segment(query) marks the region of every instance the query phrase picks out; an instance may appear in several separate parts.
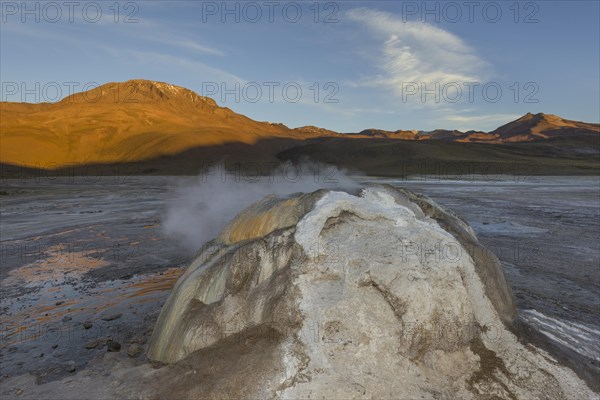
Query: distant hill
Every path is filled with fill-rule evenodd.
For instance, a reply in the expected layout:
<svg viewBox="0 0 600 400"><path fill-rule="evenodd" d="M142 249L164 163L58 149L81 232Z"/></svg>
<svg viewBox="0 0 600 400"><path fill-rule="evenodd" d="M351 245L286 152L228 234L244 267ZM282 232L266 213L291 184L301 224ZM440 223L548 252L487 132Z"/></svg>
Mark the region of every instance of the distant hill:
<svg viewBox="0 0 600 400"><path fill-rule="evenodd" d="M429 132L410 130L389 131L378 129L366 129L356 133L340 133L313 126L291 129L281 123L259 122L219 105L212 99L201 96L190 90L166 83L139 79L116 83L108 83L89 91L75 94L55 103L0 103L0 163L49 169L66 166L70 164L129 163L174 156L200 148L211 148L233 143L252 145L271 139L284 139L274 151L282 151L288 142L297 144L310 139L359 139L362 147L366 139L382 144L390 140L429 142L469 142L495 144L542 141L558 138L586 138L595 140L599 138L600 126L596 124L572 121L548 114L528 114L491 132L437 130Z"/></svg>
<svg viewBox="0 0 600 400"><path fill-rule="evenodd" d="M455 130L451 131L441 129L429 132L422 132L419 137L424 138L462 142L491 143L489 144L510 143L527 142L554 138L560 136L566 138L599 137L600 129L600 125L596 124L567 120L552 114L537 113L539 114L526 113L523 117L506 124L490 132L471 131L463 132Z"/></svg>
<svg viewBox="0 0 600 400"><path fill-rule="evenodd" d="M526 115L514 121L500 127L489 133L499 137L502 141L509 142L515 142L528 141L551 138L559 136L569 137L578 136L597 136L600 131L600 125L596 124L567 120L555 115L539 113L535 114L527 113Z"/></svg>
<svg viewBox="0 0 600 400"><path fill-rule="evenodd" d="M356 134L347 134L352 137L373 138L400 139L403 140L416 140L427 139L427 137L420 136L420 131L416 130L405 130L389 131L378 129L370 128L372 129L366 129Z"/></svg>

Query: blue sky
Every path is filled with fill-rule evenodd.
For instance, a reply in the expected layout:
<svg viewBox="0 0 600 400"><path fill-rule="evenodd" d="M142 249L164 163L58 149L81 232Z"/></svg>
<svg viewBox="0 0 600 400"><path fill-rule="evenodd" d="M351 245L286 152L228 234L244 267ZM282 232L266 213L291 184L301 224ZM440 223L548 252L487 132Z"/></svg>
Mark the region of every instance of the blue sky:
<svg viewBox="0 0 600 400"><path fill-rule="evenodd" d="M282 122L289 126L315 125L343 132L355 132L366 128L431 130L436 128L490 130L527 112L555 113L567 119L600 122L600 93L600 1L477 2L471 9L462 2L299 2L237 2L147 1L118 3L118 15L112 2L76 2L72 7L63 2L28 2L25 10L21 2L3 2L0 29L2 101L54 101L76 84L77 91L108 82L141 78L178 84L214 98L218 103L257 120Z"/></svg>

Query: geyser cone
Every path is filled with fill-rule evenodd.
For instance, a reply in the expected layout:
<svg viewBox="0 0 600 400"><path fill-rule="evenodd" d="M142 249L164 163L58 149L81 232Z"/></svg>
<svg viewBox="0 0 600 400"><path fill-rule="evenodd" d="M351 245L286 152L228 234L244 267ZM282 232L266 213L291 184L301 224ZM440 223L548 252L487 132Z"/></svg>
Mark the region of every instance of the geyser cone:
<svg viewBox="0 0 600 400"><path fill-rule="evenodd" d="M150 359L182 365L172 370L182 372L181 368L222 368L227 376L212 376L210 385L199 384L185 395L208 397L356 398L430 398L436 393L453 398L476 398L496 396L500 398L587 397L591 392L570 370L558 366L534 348L524 348L507 328L515 316L514 300L497 258L479 244L476 235L464 221L424 196L386 186L363 189L359 195L327 190L280 199L270 197L250 207L235 218L209 247L202 250L179 281L161 313L149 346ZM184 373L171 375L170 389L186 378Z"/></svg>

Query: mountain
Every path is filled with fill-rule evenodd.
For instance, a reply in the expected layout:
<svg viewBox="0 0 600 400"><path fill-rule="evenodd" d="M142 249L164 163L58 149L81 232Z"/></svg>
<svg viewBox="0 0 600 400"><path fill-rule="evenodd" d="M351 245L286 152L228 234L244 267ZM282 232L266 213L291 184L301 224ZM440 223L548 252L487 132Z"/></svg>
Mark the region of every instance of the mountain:
<svg viewBox="0 0 600 400"><path fill-rule="evenodd" d="M389 131L378 129L370 128L372 129L366 129L356 134L350 134L351 136L356 137L384 138L389 139L416 140L422 139L422 137L419 137L420 131L416 130L403 130Z"/></svg>
<svg viewBox="0 0 600 400"><path fill-rule="evenodd" d="M555 115L540 113L536 114L528 113L522 117L504 125L489 133L498 137L501 141L510 142L515 142L528 141L551 138L559 136L597 136L600 131L600 124L596 124L567 120Z"/></svg>
<svg viewBox="0 0 600 400"><path fill-rule="evenodd" d="M455 130L436 129L432 131L426 132L422 132L422 137L429 139L441 140L450 141L457 141L463 138L468 134L475 131L470 131L467 133L461 131Z"/></svg>
<svg viewBox="0 0 600 400"><path fill-rule="evenodd" d="M440 129L433 131L423 133L421 137L427 137L432 139L449 140L459 142L492 143L493 144L527 142L555 138L559 137L566 138L598 138L600 131L600 125L596 124L567 120L555 115L540 113L536 114L528 113L522 117L514 121L508 123L490 132L473 131L463 132L455 130L451 131Z"/></svg>
<svg viewBox="0 0 600 400"><path fill-rule="evenodd" d="M29 166L62 166L71 163L122 162L136 161L174 154L194 147L215 145L230 142L253 143L264 137L279 137L302 138L323 136L323 132L313 132L309 130L292 130L282 124L255 121L226 108L218 106L214 100L201 96L190 90L165 83L145 80L132 80L122 83L108 83L86 92L74 94L56 103L45 103L37 104L1 102L0 107L0 128L2 145L0 149L0 162Z"/></svg>
<svg viewBox="0 0 600 400"><path fill-rule="evenodd" d="M309 139L331 139L385 141L390 140L428 142L469 142L495 144L542 141L556 138L579 139L595 142L599 137L600 125L566 120L554 115L530 113L491 132L438 130L432 131L366 129L356 133L340 133L313 126L290 129L282 123L258 122L219 105L213 100L185 88L162 82L137 79L124 82L108 83L88 91L75 94L55 103L0 103L0 163L4 165L16 165L49 169L64 167L73 164L114 163L130 163L178 155L196 149L206 149L233 144L252 145L273 139L278 140L275 147L265 150L273 156L287 147Z"/></svg>
<svg viewBox="0 0 600 400"><path fill-rule="evenodd" d="M293 128L293 132L300 136L323 137L329 137L327 136L337 137L344 136L337 132L323 128L318 127L314 126L301 126L303 127Z"/></svg>

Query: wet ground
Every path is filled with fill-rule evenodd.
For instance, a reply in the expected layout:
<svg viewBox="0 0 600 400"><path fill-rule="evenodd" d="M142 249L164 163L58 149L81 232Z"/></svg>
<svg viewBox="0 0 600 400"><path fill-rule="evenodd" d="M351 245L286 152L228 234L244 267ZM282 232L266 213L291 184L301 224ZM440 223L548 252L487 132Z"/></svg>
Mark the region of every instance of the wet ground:
<svg viewBox="0 0 600 400"><path fill-rule="evenodd" d="M0 296L1 303L0 336L0 376L5 378L26 373L33 373L40 382L53 380L85 367L89 362L120 346L119 355L146 362L144 351L155 321L170 289L192 256L161 233L161 217L176 185L187 178L157 177L66 177L59 180L9 180L2 183L0 234L1 243ZM481 180L441 181L431 178L408 181L388 180L384 181L425 193L465 218L473 226L481 241L499 255L517 299L523 335L544 340L544 345L566 356L573 366L589 374L597 373L600 356L600 179L585 177L540 177L514 180L507 177L500 180Z"/></svg>
<svg viewBox="0 0 600 400"><path fill-rule="evenodd" d="M0 326L0 375L4 378L25 373L35 373L39 382L56 379L78 369L108 350L106 343L109 339L121 345L121 351L143 360L145 347L162 303L190 257L164 238L160 229L161 215L173 178L104 177L71 177L53 181L37 180L4 181L2 186L5 193L1 198L1 257L0 282L1 309Z"/></svg>

